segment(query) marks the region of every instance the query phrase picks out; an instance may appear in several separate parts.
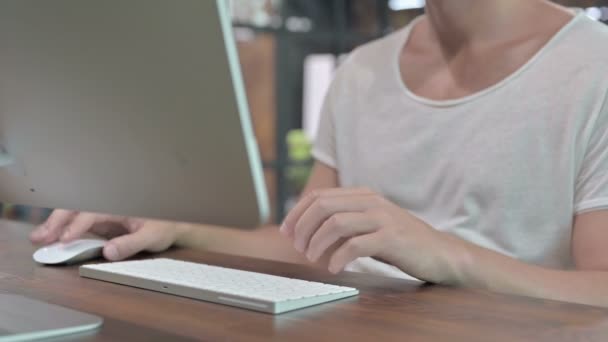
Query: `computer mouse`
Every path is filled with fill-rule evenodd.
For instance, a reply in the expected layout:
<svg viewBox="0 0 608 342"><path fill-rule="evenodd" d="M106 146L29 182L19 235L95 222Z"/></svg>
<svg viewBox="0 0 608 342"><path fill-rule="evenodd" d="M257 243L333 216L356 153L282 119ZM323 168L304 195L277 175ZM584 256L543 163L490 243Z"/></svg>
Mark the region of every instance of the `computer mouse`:
<svg viewBox="0 0 608 342"><path fill-rule="evenodd" d="M33 258L36 262L44 264L60 264L64 263L69 264L96 258L102 255L103 247L106 241L97 239L78 239L67 243L59 242L42 247L33 254Z"/></svg>

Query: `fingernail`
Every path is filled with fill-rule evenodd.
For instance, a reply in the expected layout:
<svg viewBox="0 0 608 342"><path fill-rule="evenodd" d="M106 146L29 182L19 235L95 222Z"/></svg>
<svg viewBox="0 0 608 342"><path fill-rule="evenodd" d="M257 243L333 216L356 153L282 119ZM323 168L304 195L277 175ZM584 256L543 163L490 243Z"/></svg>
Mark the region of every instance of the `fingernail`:
<svg viewBox="0 0 608 342"><path fill-rule="evenodd" d="M66 231L66 232L61 235L60 240L64 241L68 239L69 239L70 235L70 233Z"/></svg>
<svg viewBox="0 0 608 342"><path fill-rule="evenodd" d="M297 251L301 253L305 251L304 250L303 246L300 245L302 244L295 244L295 246L294 246Z"/></svg>
<svg viewBox="0 0 608 342"><path fill-rule="evenodd" d="M104 250L105 255L108 260L116 260L119 258L119 254L118 251L115 246L114 246L110 244L105 247Z"/></svg>
<svg viewBox="0 0 608 342"><path fill-rule="evenodd" d="M284 235L286 235L286 228L285 224L282 224L279 229L280 233Z"/></svg>
<svg viewBox="0 0 608 342"><path fill-rule="evenodd" d="M311 254L310 252L306 254L306 258L311 262L315 262L314 261L312 253Z"/></svg>

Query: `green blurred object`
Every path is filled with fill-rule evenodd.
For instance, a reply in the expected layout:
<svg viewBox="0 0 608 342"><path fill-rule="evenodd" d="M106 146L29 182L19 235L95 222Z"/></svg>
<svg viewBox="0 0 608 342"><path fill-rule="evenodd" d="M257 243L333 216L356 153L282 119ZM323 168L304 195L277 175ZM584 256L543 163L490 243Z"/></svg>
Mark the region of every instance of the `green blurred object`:
<svg viewBox="0 0 608 342"><path fill-rule="evenodd" d="M286 177L290 186L290 191L292 196L298 196L303 189L310 175L312 164L312 154L311 156L312 143L303 130L299 129L295 129L288 132L286 139L288 150L289 165L287 169Z"/></svg>
<svg viewBox="0 0 608 342"><path fill-rule="evenodd" d="M288 152L290 160L298 161L309 160L311 157L311 143L303 130L297 129L289 131L287 135Z"/></svg>

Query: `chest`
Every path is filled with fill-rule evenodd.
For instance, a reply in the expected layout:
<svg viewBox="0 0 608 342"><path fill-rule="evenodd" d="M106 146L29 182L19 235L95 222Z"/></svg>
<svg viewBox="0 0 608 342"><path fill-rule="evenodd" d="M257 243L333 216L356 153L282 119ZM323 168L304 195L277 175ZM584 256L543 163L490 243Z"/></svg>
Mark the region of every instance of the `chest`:
<svg viewBox="0 0 608 342"><path fill-rule="evenodd" d="M340 181L346 186L367 186L381 192L391 199L410 209L429 206L439 199L449 202L457 198L471 198L479 202L487 201L529 204L535 192L541 198L560 187L571 188L577 161L576 124L566 108L557 108L544 101L529 103L477 103L471 107L425 110L418 106L399 103L389 104L385 102L358 107L346 124L339 124L343 130L338 135ZM539 191L531 192L532 187Z"/></svg>

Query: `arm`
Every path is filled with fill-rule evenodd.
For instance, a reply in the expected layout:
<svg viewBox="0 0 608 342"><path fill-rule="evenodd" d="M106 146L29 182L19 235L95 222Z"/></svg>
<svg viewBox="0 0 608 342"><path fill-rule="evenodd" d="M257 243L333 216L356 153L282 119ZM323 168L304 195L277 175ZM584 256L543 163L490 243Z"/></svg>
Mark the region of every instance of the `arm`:
<svg viewBox="0 0 608 342"><path fill-rule="evenodd" d="M308 262L301 254L296 252L288 239L280 234L277 226L268 226L249 231L188 224L181 225L182 232L176 241L176 245L182 247L201 249L225 253L292 262L303 263ZM304 191L306 193L316 189L331 188L336 187L338 183L336 170L320 162L316 162Z"/></svg>
<svg viewBox="0 0 608 342"><path fill-rule="evenodd" d="M89 232L109 239L103 250L106 259L114 261L127 258L141 251L160 252L175 244L179 246L263 258L302 263L307 260L294 251L288 240L279 234L277 227L268 226L253 230L241 230L208 226L124 217L92 213L61 210L55 210L46 222L32 232L30 238L35 244L49 244L57 241L68 242L78 238ZM316 163L305 191L337 186L337 174L334 169L323 164Z"/></svg>
<svg viewBox="0 0 608 342"><path fill-rule="evenodd" d="M315 263L323 254L329 254L329 271L338 273L349 263L360 257L375 257L392 264L414 277L434 283L457 286L479 288L499 292L595 305L608 306L608 251L605 247L608 243L608 210L587 213L577 216L573 228L572 249L577 268L573 270L554 270L528 264L475 245L450 234L438 231L408 212L368 189L335 189L315 190L302 199L286 218L283 233L292 239L295 248Z"/></svg>
<svg viewBox="0 0 608 342"><path fill-rule="evenodd" d="M575 219L572 240L572 251L576 269L569 271L553 270L527 264L460 240L461 255L457 260L458 265L454 267L456 271L451 282L454 285L474 287L520 295L545 298L608 307L608 239L608 209L580 214Z"/></svg>

